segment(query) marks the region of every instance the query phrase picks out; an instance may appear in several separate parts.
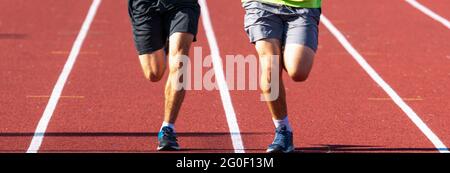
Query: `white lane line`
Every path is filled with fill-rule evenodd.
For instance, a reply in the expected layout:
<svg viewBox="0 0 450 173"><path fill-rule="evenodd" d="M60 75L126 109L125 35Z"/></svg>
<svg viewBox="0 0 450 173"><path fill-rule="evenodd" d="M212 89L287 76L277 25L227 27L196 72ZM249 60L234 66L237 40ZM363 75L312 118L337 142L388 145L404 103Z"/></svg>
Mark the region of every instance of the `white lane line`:
<svg viewBox="0 0 450 173"><path fill-rule="evenodd" d="M220 56L220 52L218 46L211 22L206 0L198 0L201 7L201 13L203 25L205 30L210 49L211 53L214 70L217 84L220 91L220 94L225 112L228 125L230 133L233 146L235 153L243 153L245 152L239 128L229 92L228 86L225 79L223 69L222 61Z"/></svg>
<svg viewBox="0 0 450 173"><path fill-rule="evenodd" d="M381 77L367 62L364 58L351 44L339 30L323 15L321 17L321 21L336 38L347 51L369 75L390 97L404 112L422 132L432 142L439 152L444 153L449 153L449 150L439 138L421 119L402 99Z"/></svg>
<svg viewBox="0 0 450 173"><path fill-rule="evenodd" d="M406 2L410 4L412 6L419 10L433 19L441 23L449 29L450 29L450 22L448 20L441 16L437 14L428 8L421 4L415 0L406 0Z"/></svg>
<svg viewBox="0 0 450 173"><path fill-rule="evenodd" d="M83 24L75 41L72 48L67 60L51 94L50 98L41 118L34 133L34 135L27 151L27 153L37 153L41 145L48 125L58 102L61 96L62 91L74 64L78 56L83 43L89 30L91 24L94 19L95 15L100 4L102 0L93 0Z"/></svg>

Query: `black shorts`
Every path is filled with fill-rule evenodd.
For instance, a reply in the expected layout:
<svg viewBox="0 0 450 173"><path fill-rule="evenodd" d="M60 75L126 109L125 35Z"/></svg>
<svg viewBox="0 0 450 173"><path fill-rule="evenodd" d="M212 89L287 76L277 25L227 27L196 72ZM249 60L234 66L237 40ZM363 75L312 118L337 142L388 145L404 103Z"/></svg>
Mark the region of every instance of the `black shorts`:
<svg viewBox="0 0 450 173"><path fill-rule="evenodd" d="M157 50L164 48L169 37L176 32L182 32L194 34L194 41L196 41L196 35L198 31L198 22L200 14L200 7L197 0L128 0L128 9L133 31L133 36L137 50L139 55L151 53Z"/></svg>

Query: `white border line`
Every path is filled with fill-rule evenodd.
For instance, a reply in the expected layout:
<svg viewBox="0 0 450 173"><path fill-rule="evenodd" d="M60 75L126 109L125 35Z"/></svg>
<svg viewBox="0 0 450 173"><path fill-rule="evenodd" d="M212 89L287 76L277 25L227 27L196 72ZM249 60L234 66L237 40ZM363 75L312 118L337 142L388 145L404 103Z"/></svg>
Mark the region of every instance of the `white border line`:
<svg viewBox="0 0 450 173"><path fill-rule="evenodd" d="M66 82L74 64L79 54L80 50L89 30L91 24L94 19L95 15L100 4L102 0L93 0L88 13L84 21L81 29L74 43L68 58L60 75L56 83L51 95L48 103L38 124L31 142L27 151L27 153L37 153L41 145L48 125L58 102Z"/></svg>
<svg viewBox="0 0 450 173"><path fill-rule="evenodd" d="M351 44L339 30L323 15L321 17L321 21L336 38L347 51L369 75L390 97L406 114L413 122L422 132L432 142L439 152L444 153L449 153L449 150L439 138L420 118L402 99L381 77L367 62L364 58Z"/></svg>
<svg viewBox="0 0 450 173"><path fill-rule="evenodd" d="M450 22L448 20L441 16L437 14L428 8L421 4L415 0L406 0L407 4L408 2L409 4L422 12L435 20L441 23L449 29L450 29Z"/></svg>
<svg viewBox="0 0 450 173"><path fill-rule="evenodd" d="M408 3L415 8L416 8L422 12L423 13L437 21L441 23L449 29L450 29L450 22L446 19L444 17L440 16L428 8L421 4L415 0L406 0L407 4Z"/></svg>
<svg viewBox="0 0 450 173"><path fill-rule="evenodd" d="M230 133L233 146L235 153L243 153L245 152L239 128L237 121L236 116L232 103L227 84L225 80L223 69L222 61L220 57L220 53L216 39L213 29L207 5L206 0L198 0L201 7L201 13L203 25L205 30L210 49L212 58L212 61L215 73L216 81L217 82L226 116L227 121L229 128Z"/></svg>

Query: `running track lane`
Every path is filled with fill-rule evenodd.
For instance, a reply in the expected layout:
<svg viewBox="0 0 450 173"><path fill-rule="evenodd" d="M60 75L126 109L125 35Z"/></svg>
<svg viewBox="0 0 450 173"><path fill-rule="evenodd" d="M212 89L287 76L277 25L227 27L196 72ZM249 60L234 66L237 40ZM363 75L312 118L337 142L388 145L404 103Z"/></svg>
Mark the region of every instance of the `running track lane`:
<svg viewBox="0 0 450 173"><path fill-rule="evenodd" d="M52 0L42 0L38 2L32 2L21 0L15 1L1 1L0 6L3 7L0 13L0 93L1 97L0 104L0 152L22 152L26 151L37 124L48 101L51 92L61 70L67 58L67 53L70 49L72 44L83 21L83 16L86 12L89 6L81 1L73 0L64 1Z"/></svg>
<svg viewBox="0 0 450 173"><path fill-rule="evenodd" d="M304 152L437 152L434 147L421 132L392 101L373 101L374 98L388 97L342 47L325 27L320 25L320 41L319 50L310 79L304 83L294 83L284 75L288 98L289 118L295 130L294 139L297 151ZM273 139L274 127L268 110L265 104L259 101L259 91L232 91L231 93L240 127L243 133L243 140L247 152L263 152ZM228 54L255 54L253 46L249 44L243 28L243 18L244 12L239 1L222 1L209 1L210 10L223 57ZM324 2L324 12L333 4ZM372 52L361 52L365 55ZM334 21L338 23L345 21Z"/></svg>
<svg viewBox="0 0 450 173"><path fill-rule="evenodd" d="M450 35L450 30L403 1L373 0L362 2L356 2L348 0L344 0L337 4L329 5L327 12L330 20L343 21L336 24L348 37L358 50L366 53L366 59L402 97L411 99L408 103L441 140L446 146L450 145L450 136L448 129L450 122L450 106L450 90L449 86L450 80L450 43L448 39ZM360 8L363 6L369 6L372 8Z"/></svg>
<svg viewBox="0 0 450 173"><path fill-rule="evenodd" d="M145 80L142 74L132 40L131 29L128 17L126 1L103 1L99 9L81 51L92 52L88 54L80 54L63 92L63 95L79 96L71 99L60 100L49 126L41 148L39 152L155 152L157 144L156 136L162 122L165 78L160 83L151 83ZM218 91L206 91L188 91L176 125L182 152L233 152L233 149L220 97ZM210 55L202 25L199 26L198 42L192 46L202 46L204 55ZM203 68L204 73L210 68Z"/></svg>

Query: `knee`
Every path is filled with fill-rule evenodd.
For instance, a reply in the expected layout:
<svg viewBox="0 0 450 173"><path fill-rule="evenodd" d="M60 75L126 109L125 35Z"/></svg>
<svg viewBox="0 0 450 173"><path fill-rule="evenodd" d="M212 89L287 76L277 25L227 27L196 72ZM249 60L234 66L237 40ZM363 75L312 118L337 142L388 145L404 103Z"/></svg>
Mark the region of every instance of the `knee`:
<svg viewBox="0 0 450 173"><path fill-rule="evenodd" d="M143 73L146 79L152 82L155 82L160 81L164 74L165 68L165 57L164 52L162 49L154 52L150 54L147 54L139 55L139 58Z"/></svg>
<svg viewBox="0 0 450 173"><path fill-rule="evenodd" d="M289 77L294 81L297 82L303 82L307 80L309 75L309 72L294 71L292 72L288 72Z"/></svg>
<svg viewBox="0 0 450 173"><path fill-rule="evenodd" d="M265 93L269 93L271 92L271 88L270 81L266 80L261 80L260 83L260 89L262 93L267 94Z"/></svg>
<svg viewBox="0 0 450 173"><path fill-rule="evenodd" d="M189 50L189 46L188 46L177 49L174 49L170 51L169 62L169 75L182 75L186 73L190 65L190 61L188 56Z"/></svg>
<svg viewBox="0 0 450 173"><path fill-rule="evenodd" d="M273 80L274 75L272 74L274 70L269 67L262 69L262 72L260 80L260 89L262 93L271 93L271 90L272 82L277 82L274 78ZM278 74L277 76L279 76Z"/></svg>
<svg viewBox="0 0 450 173"><path fill-rule="evenodd" d="M189 68L189 61L187 57L188 56L180 56L176 57L171 57L174 59L170 60L169 67L169 79L172 80L176 81L177 86L179 84L185 85L187 81L185 80L189 80L188 77L189 77L187 73Z"/></svg>
<svg viewBox="0 0 450 173"><path fill-rule="evenodd" d="M163 72L157 70L153 71L149 70L146 72L145 73L145 78L150 81L153 82L157 82L161 80L163 76Z"/></svg>
<svg viewBox="0 0 450 173"><path fill-rule="evenodd" d="M183 56L178 56L170 57L173 59L169 60L169 72L170 74L174 74L183 73L186 69L189 64L189 60L187 56L185 56L181 55Z"/></svg>
<svg viewBox="0 0 450 173"><path fill-rule="evenodd" d="M164 74L164 71L165 67L163 66L158 66L154 67L148 66L143 66L143 70L145 78L150 81L153 82L157 82L161 80Z"/></svg>

